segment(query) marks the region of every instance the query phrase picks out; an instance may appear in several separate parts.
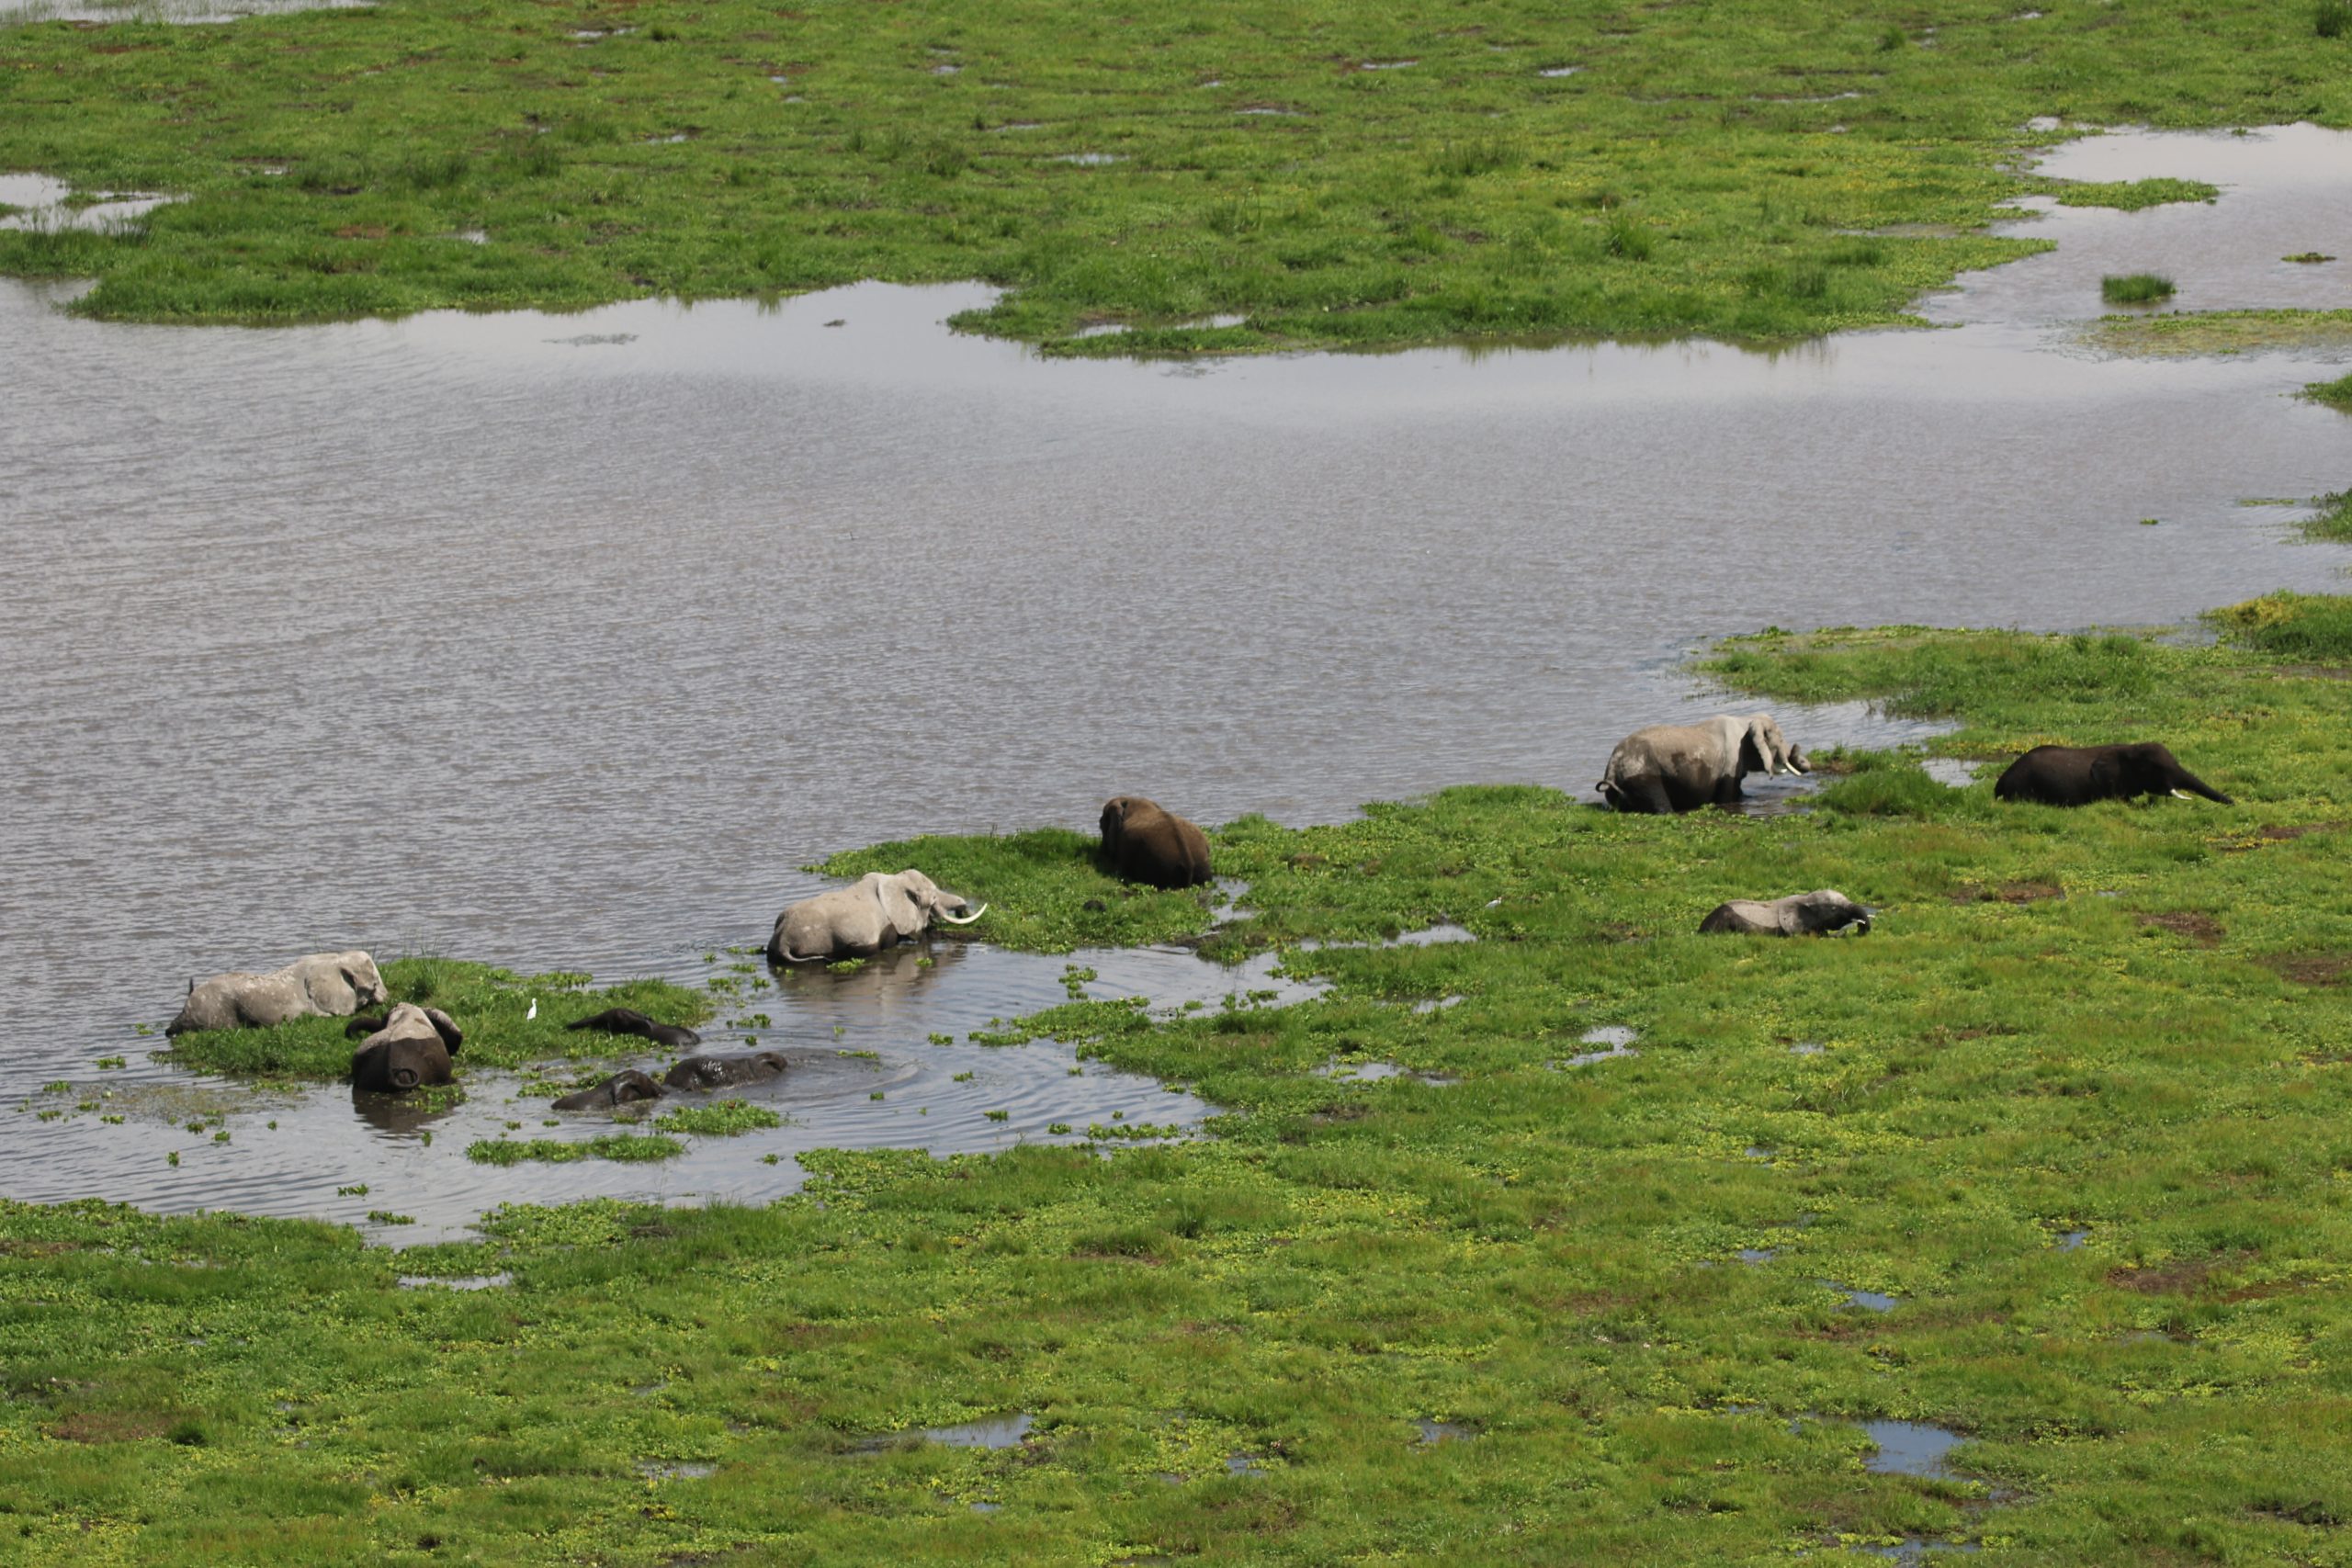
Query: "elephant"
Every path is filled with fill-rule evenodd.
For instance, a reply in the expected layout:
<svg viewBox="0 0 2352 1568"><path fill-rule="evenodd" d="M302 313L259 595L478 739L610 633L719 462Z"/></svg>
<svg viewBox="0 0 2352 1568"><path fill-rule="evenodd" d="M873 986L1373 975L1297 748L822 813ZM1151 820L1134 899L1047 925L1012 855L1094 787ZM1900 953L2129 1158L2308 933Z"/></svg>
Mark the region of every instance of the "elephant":
<svg viewBox="0 0 2352 1568"><path fill-rule="evenodd" d="M853 884L790 905L777 917L767 953L772 963L809 963L865 956L922 933L934 918L950 925L966 926L980 919L988 905L958 918L969 906L964 897L939 887L921 871L910 869L892 874L872 872Z"/></svg>
<svg viewBox="0 0 2352 1568"><path fill-rule="evenodd" d="M782 1052L769 1049L734 1056L695 1056L678 1062L664 1076L663 1081L669 1088L680 1089L708 1089L765 1081L783 1074L789 1064Z"/></svg>
<svg viewBox="0 0 2352 1568"><path fill-rule="evenodd" d="M1997 779L1993 791L1996 799L2035 802L2060 807L2076 807L2098 800L2171 794L2187 799L2192 794L2226 805L2235 804L2232 797L2211 787L2187 771L2162 743L2142 742L2088 747L2037 746L2013 761Z"/></svg>
<svg viewBox="0 0 2352 1568"><path fill-rule="evenodd" d="M344 1016L387 1001L387 991L375 962L368 953L356 951L310 954L273 973L228 972L191 985L184 1007L164 1031L169 1037L186 1032L273 1026L299 1017Z"/></svg>
<svg viewBox="0 0 2352 1568"><path fill-rule="evenodd" d="M364 1040L352 1056L351 1075L356 1088L384 1092L401 1092L424 1085L448 1083L452 1076L451 1059L462 1044L462 1032L451 1018L438 1010L401 1002L390 1009L382 1027Z"/></svg>
<svg viewBox="0 0 2352 1568"><path fill-rule="evenodd" d="M554 1100L552 1108L560 1111L616 1108L625 1104L662 1098L664 1092L662 1086L641 1070L628 1069L610 1076L594 1087Z"/></svg>
<svg viewBox="0 0 2352 1568"><path fill-rule="evenodd" d="M635 1010L616 1007L565 1025L569 1031L588 1030L609 1033L639 1035L667 1048L683 1049L701 1043L699 1034L690 1028L662 1023Z"/></svg>
<svg viewBox="0 0 2352 1568"><path fill-rule="evenodd" d="M1869 932L1872 921L1870 910L1834 889L1820 889L1769 901L1736 900L1718 905L1702 921L1699 930L1705 933L1727 932L1788 935L1826 934L1851 927L1860 935Z"/></svg>
<svg viewBox="0 0 2352 1568"><path fill-rule="evenodd" d="M1122 880L1144 882L1167 890L1207 883L1213 874L1207 839L1200 828L1144 797L1118 796L1105 803L1101 815L1102 854L1107 869Z"/></svg>
<svg viewBox="0 0 2352 1568"><path fill-rule="evenodd" d="M1728 806L1743 798L1741 781L1747 773L1808 774L1813 769L1800 748L1788 743L1770 714L1741 716L1718 715L1694 725L1648 727L1627 737L1613 749L1597 788L1607 805L1619 811L1663 815L1691 810L1710 805Z"/></svg>

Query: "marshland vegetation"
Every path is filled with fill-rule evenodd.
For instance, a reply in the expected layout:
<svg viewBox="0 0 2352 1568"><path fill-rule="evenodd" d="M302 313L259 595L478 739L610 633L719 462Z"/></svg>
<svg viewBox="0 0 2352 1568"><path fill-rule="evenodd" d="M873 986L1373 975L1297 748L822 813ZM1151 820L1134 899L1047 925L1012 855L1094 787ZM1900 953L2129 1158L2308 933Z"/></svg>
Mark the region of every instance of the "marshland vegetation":
<svg viewBox="0 0 2352 1568"><path fill-rule="evenodd" d="M1767 341L1902 319L1918 291L2032 247L1977 231L2036 183L2008 166L2035 116L2085 125L2224 126L2352 117L2346 45L2288 8L2197 4L2185 13L2088 5L1962 4L1902 21L1822 3L1626 13L1479 0L1438 10L1235 3L1133 15L1042 7L773 8L743 1L630 6L386 4L247 18L224 27L40 22L0 28L0 169L37 170L89 189L171 191L180 197L118 235L67 226L0 231L0 272L97 278L74 309L118 320L269 321L458 307L575 307L640 296L779 295L853 281L984 278L1011 291L964 324L1079 353L1384 345L1469 336L1693 333ZM2211 198L2211 186L2156 179L2062 197L2123 206Z"/></svg>
<svg viewBox="0 0 2352 1568"><path fill-rule="evenodd" d="M2038 741L2157 737L2240 802L2014 807L1928 776L1915 750L1830 757L1810 815L1621 818L1538 787L1468 787L1298 830L1247 818L1215 835L1219 873L1248 884L1240 909L1102 883L1077 834L923 841L927 865L975 898L1031 914L1002 939L1040 948L1193 932L1332 981L1324 998L1158 1016L1126 1003L1077 999L1010 1030L1083 1040L1094 1058L1191 1083L1228 1111L1203 1139L1148 1149L1026 1148L991 1158L820 1152L807 1193L766 1207L673 1211L601 1201L496 1215L480 1240L385 1253L321 1224L0 1205L1 1534L29 1561L101 1549L120 1562L873 1560L876 1558L1742 1562L1943 1541L2051 1563L2319 1559L2351 1504L2335 1349L2346 1341L2352 924L2341 896L2352 747L2341 723L2352 601L2282 594L2217 614L2218 642L1895 628L1745 637L1704 660L1712 680L1782 703L1867 698L1955 722L1931 750L1988 764ZM1826 885L1879 909L1868 937L1793 941L1697 934L1717 899ZM963 1447L919 1434L1011 1411L1028 1421L1002 1448ZM1939 1464L1877 1453L1929 1423ZM1370 942L1443 921L1473 941ZM1634 1031L1635 1049L1588 1054L1600 1026ZM1331 1077L1332 1061L1396 1063L1395 1075Z"/></svg>

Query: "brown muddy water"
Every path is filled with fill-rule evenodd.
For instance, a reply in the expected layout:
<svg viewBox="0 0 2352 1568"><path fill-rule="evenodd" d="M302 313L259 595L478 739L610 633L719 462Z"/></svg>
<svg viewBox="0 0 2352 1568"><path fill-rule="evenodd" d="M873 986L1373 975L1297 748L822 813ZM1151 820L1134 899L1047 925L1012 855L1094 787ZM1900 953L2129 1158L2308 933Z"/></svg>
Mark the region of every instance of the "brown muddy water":
<svg viewBox="0 0 2352 1568"><path fill-rule="evenodd" d="M2059 208L2019 223L2060 245L1923 304L1949 331L1861 333L1768 355L1705 343L1189 363L1057 362L943 327L986 288L854 287L780 305L633 303L572 316L459 314L271 331L108 326L62 315L72 286L0 283L0 583L12 607L0 649L3 1037L0 1196L419 1221L382 1235L447 1235L500 1199L769 1197L798 1184L795 1151L831 1144L981 1150L1112 1122L1194 1126L1207 1107L1058 1048L929 1044L1063 999L1063 963L943 942L937 961L754 998L796 1070L750 1093L791 1120L662 1165L469 1165L474 1138L590 1135L580 1117L543 1130L545 1092L486 1073L438 1117L369 1116L342 1087L264 1095L147 1059L190 976L346 947L698 979L708 951L762 942L779 907L820 885L798 868L833 850L909 834L1091 825L1105 796L1139 791L1205 822L1256 810L1295 824L1460 782L1528 780L1588 794L1613 741L1640 725L1749 707L1695 688L1678 665L1712 637L1764 626L1900 621L2055 627L2168 621L2272 587L2340 588L2345 554L2296 539L2293 509L2238 502L2342 489L2352 470L2352 421L2288 395L2343 367L2279 354L2145 363L2081 348L2103 271L2166 271L2188 305L2352 304L2352 271L2279 262L2309 249L2352 256L2352 138L2298 129L2241 137L2113 136L2068 147L2046 167L2072 178L2205 177L2221 201L2128 213ZM1175 952L1083 955L1095 992L1212 999L1270 986ZM1919 735L1853 706L1779 716L1809 749Z"/></svg>

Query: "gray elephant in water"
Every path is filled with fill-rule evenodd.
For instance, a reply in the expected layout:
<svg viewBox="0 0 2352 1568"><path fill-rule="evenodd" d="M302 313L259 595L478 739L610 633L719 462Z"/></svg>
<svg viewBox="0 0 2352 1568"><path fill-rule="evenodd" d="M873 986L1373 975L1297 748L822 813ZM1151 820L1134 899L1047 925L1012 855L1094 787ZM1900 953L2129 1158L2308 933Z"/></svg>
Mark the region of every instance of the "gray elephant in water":
<svg viewBox="0 0 2352 1568"><path fill-rule="evenodd" d="M462 1032L447 1013L403 1002L391 1007L380 1028L362 1042L352 1057L351 1076L356 1088L384 1092L402 1092L425 1085L447 1083L452 1078L452 1058L462 1043Z"/></svg>
<svg viewBox="0 0 2352 1568"><path fill-rule="evenodd" d="M767 951L772 963L809 963L865 956L923 932L934 919L950 925L969 925L987 910L985 904L965 916L969 905L962 896L941 888L919 870L909 869L894 874L870 873L854 884L789 905L777 919Z"/></svg>
<svg viewBox="0 0 2352 1568"><path fill-rule="evenodd" d="M610 1076L596 1085L560 1098L552 1102L552 1108L560 1111L616 1108L628 1103L661 1099L664 1093L662 1087L644 1072L635 1069L628 1069Z"/></svg>
<svg viewBox="0 0 2352 1568"><path fill-rule="evenodd" d="M1629 736L1614 748L1597 788L1607 805L1620 811L1664 815L1735 803L1743 797L1741 781L1747 773L1799 774L1813 771L1802 750L1789 743L1770 715L1738 716L1719 715L1694 725L1648 727Z"/></svg>
<svg viewBox="0 0 2352 1568"><path fill-rule="evenodd" d="M187 1032L271 1026L297 1018L314 1016L348 1016L362 1007L382 1004L388 994L375 962L367 952L356 951L310 954L273 973L229 972L192 985L182 1010L166 1028L167 1036Z"/></svg>
<svg viewBox="0 0 2352 1568"><path fill-rule="evenodd" d="M1770 901L1735 900L1719 905L1702 921L1700 931L1789 935L1830 933L1850 927L1860 933L1869 932L1871 921L1870 910L1834 889L1820 889Z"/></svg>
<svg viewBox="0 0 2352 1568"><path fill-rule="evenodd" d="M670 1089L707 1089L762 1082L784 1074L789 1064L783 1052L771 1049L735 1055L707 1055L686 1058L672 1066L662 1080Z"/></svg>

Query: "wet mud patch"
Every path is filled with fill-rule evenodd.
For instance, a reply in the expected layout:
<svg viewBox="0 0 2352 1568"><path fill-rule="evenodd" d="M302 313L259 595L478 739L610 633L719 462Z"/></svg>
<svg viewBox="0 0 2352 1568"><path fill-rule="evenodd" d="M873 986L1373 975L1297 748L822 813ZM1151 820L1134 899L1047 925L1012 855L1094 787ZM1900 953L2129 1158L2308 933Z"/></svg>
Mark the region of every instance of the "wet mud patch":
<svg viewBox="0 0 2352 1568"><path fill-rule="evenodd" d="M2312 835L2339 831L2346 826L2343 821L2332 820L2313 823L2291 825L2264 825L2255 829L2250 836L2219 844L2222 852L2243 852L2270 844L2294 841Z"/></svg>
<svg viewBox="0 0 2352 1568"><path fill-rule="evenodd" d="M2206 947L2217 946L2225 933L2222 924L2211 915L2194 911L2173 911L2154 913L2143 913L2138 918L2142 926L2151 930L2163 930L2186 938Z"/></svg>
<svg viewBox="0 0 2352 1568"><path fill-rule="evenodd" d="M2168 1294L2195 1295L2202 1291L2213 1272L2245 1262L2250 1254L2235 1253L2221 1256L2175 1260L2162 1264L2120 1266L2108 1271L2104 1281L2113 1287L2143 1294Z"/></svg>
<svg viewBox="0 0 2352 1568"><path fill-rule="evenodd" d="M1967 883L1953 889L1948 896L1951 903L1962 905L1982 902L1998 902L2011 904L2024 904L2066 897L2064 890L2057 885L2041 881L2018 880L1990 886Z"/></svg>
<svg viewBox="0 0 2352 1568"><path fill-rule="evenodd" d="M2286 980L2312 987L2334 987L2342 983L2348 973L2352 973L2352 954L2304 953L2270 954L2260 961Z"/></svg>

